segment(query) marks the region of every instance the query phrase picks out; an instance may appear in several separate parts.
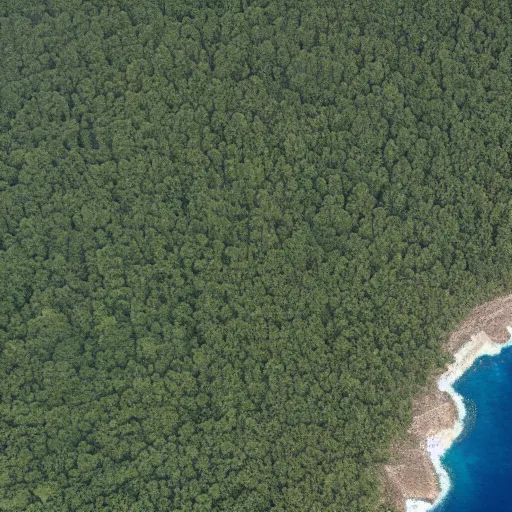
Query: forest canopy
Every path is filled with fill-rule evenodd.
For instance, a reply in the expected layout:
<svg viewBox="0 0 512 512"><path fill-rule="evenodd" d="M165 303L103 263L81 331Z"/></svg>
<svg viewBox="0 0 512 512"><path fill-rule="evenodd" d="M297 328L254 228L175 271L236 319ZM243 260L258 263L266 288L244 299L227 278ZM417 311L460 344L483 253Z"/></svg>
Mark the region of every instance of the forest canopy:
<svg viewBox="0 0 512 512"><path fill-rule="evenodd" d="M512 281L511 180L511 3L504 0L362 0L330 3L320 0L2 0L0 12L0 510L8 512L154 512L351 512L376 510L379 504L378 465L387 460L389 443L411 423L411 398L445 360L440 347L446 333L477 303L509 287Z"/></svg>

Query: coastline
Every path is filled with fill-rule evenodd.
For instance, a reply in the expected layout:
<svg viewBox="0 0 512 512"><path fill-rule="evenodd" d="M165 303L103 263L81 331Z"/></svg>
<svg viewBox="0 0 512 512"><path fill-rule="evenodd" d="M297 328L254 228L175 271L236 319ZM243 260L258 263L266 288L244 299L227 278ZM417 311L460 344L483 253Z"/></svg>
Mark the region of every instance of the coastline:
<svg viewBox="0 0 512 512"><path fill-rule="evenodd" d="M413 421L405 436L395 440L390 449L390 462L382 466L380 474L382 485L381 502L391 503L399 510L407 512L427 512L439 503L450 489L450 479L440 462L440 458L462 431L466 412L462 398L453 388L452 384L482 355L497 355L504 347L512 345L512 331L505 326L512 326L512 294L502 296L475 308L470 314L449 337L443 346L444 351L453 355L455 360L440 374L432 375L424 392L413 400Z"/></svg>
<svg viewBox="0 0 512 512"><path fill-rule="evenodd" d="M455 355L455 360L441 376L438 380L438 389L449 394L455 404L458 414L458 418L452 428L440 431L436 435L427 438L426 448L438 478L440 491L434 502L418 499L406 499L405 512L425 512L429 511L441 503L449 491L451 486L450 477L441 462L441 458L463 431L466 414L466 409L461 395L454 390L453 385L474 363L477 359L485 355L498 355L504 348L512 346L512 327L506 326L511 338L505 343L495 342L483 331L472 337L470 341L461 347Z"/></svg>

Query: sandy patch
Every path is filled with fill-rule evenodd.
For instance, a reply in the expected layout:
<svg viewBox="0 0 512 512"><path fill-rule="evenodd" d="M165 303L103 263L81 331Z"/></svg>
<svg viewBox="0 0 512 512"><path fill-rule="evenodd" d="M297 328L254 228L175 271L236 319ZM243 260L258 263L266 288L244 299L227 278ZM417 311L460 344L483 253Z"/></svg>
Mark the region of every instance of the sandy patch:
<svg viewBox="0 0 512 512"><path fill-rule="evenodd" d="M440 377L432 376L425 393L413 402L413 422L405 438L391 447L392 462L384 466L382 474L384 483L382 496L400 509L409 512L426 512L445 495L451 485L448 476L440 463L440 457L462 431L465 414L465 410L462 398L453 390L452 383L470 367L476 359L482 355L499 353L511 336L506 327L512 324L512 294L494 300L474 309L472 313L449 338L443 349L454 355L455 360Z"/></svg>

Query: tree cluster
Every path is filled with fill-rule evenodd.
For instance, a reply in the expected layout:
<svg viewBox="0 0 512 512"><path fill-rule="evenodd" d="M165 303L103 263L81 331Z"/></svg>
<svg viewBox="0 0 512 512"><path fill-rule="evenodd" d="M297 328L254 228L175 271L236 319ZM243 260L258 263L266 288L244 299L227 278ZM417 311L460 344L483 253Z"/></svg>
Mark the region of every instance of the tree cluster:
<svg viewBox="0 0 512 512"><path fill-rule="evenodd" d="M411 419L411 400L431 371L445 362L440 347L445 335L473 305L507 288L512 281L511 166L511 4L503 0L364 0L330 3L319 0L37 0L0 2L0 510L8 512L151 512L364 512L377 509L379 494L375 468L386 459L390 440L405 430Z"/></svg>

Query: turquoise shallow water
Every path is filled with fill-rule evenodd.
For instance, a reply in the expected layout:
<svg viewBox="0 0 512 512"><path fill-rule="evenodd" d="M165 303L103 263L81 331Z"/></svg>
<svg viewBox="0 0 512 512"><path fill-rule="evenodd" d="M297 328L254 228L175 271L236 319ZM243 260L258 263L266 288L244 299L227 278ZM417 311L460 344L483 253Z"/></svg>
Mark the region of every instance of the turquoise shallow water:
<svg viewBox="0 0 512 512"><path fill-rule="evenodd" d="M512 512L512 347L507 347L498 356L485 356L479 359L475 363L452 387L463 396L467 410L464 432L441 459L450 474L452 486L445 500L435 508L433 512Z"/></svg>

